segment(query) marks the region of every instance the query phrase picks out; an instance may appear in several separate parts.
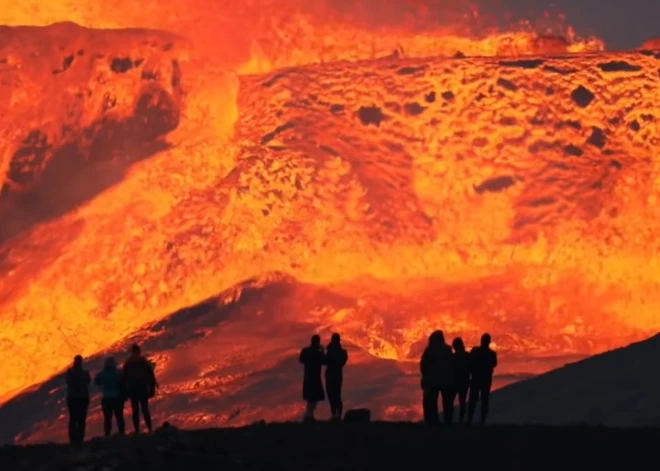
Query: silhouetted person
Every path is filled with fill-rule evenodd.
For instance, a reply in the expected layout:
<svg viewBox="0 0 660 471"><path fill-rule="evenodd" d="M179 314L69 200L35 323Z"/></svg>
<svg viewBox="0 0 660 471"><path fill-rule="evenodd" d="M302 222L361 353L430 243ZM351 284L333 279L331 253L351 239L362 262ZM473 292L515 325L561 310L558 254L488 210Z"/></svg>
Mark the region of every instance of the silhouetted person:
<svg viewBox="0 0 660 471"><path fill-rule="evenodd" d="M491 336L487 333L482 335L480 347L474 347L470 353L471 380L469 396L468 417L468 424L472 423L474 413L480 398L481 400L481 419L480 423L484 424L488 415L490 391L492 386L493 374L494 370L498 363L496 352L490 348Z"/></svg>
<svg viewBox="0 0 660 471"><path fill-rule="evenodd" d="M455 338L452 344L454 351L453 365L454 369L454 398L458 395L459 407L459 423L463 424L466 415L468 390L470 385L470 370L469 355L466 350L463 340L460 338Z"/></svg>
<svg viewBox="0 0 660 471"><path fill-rule="evenodd" d="M325 396L321 377L322 367L325 362L325 355L324 350L320 343L320 337L317 335L312 336L310 345L301 350L299 358L299 362L304 365L303 392L303 400L307 403L305 415L305 420L314 420L314 413L318 402L325 400Z"/></svg>
<svg viewBox="0 0 660 471"><path fill-rule="evenodd" d="M341 345L341 339L339 333L333 333L331 340L327 347L326 354L326 368L325 372L326 386L326 391L330 406L332 419L336 420L341 419L343 411L342 391L343 375L343 368L346 364L348 359L348 353Z"/></svg>
<svg viewBox="0 0 660 471"><path fill-rule="evenodd" d="M454 397L453 388L453 354L450 346L445 343L443 331L435 331L430 335L428 344L421 358L420 369L422 377L421 384L423 391L423 401L424 421L429 424L435 424L439 423L438 404L438 397L441 393L443 408L443 419L446 424L451 424L453 420L453 401Z"/></svg>
<svg viewBox="0 0 660 471"><path fill-rule="evenodd" d="M124 410L125 394L121 372L117 367L114 357L108 357L105 362L104 368L98 373L94 379L95 384L102 387L102 398L101 402L104 421L104 433L106 437L110 436L112 428L112 420L114 415L117 425L118 432L123 435L125 431Z"/></svg>
<svg viewBox="0 0 660 471"><path fill-rule="evenodd" d="M141 348L137 345L133 345L131 351L131 355L126 361L123 366L122 373L122 379L126 389L126 393L131 404L133 425L136 434L140 432L140 409L149 432L152 432L152 424L149 406L149 399L155 395L155 391L157 384L153 368L147 359L141 353Z"/></svg>
<svg viewBox="0 0 660 471"><path fill-rule="evenodd" d="M89 385L91 381L90 373L83 369L83 361L82 356L78 355L74 357L73 366L67 370L65 377L67 388L67 399L66 399L69 416L69 425L68 430L69 440L71 444L81 444L84 440L86 421L89 404Z"/></svg>

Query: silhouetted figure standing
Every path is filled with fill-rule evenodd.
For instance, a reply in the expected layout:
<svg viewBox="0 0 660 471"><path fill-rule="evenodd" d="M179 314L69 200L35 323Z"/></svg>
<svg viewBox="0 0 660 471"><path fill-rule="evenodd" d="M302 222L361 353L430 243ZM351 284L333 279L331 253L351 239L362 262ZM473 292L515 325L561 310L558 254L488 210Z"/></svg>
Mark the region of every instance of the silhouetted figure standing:
<svg viewBox="0 0 660 471"><path fill-rule="evenodd" d="M112 420L114 415L117 425L118 432L123 435L125 432L124 409L125 395L122 378L122 373L117 367L114 357L108 357L105 362L104 368L98 373L94 379L94 383L102 388L102 398L101 402L104 421L104 433L106 437L110 436L112 428Z"/></svg>
<svg viewBox="0 0 660 471"><path fill-rule="evenodd" d="M428 344L421 358L420 369L422 377L421 384L423 391L423 401L424 421L429 424L435 424L439 423L438 402L438 397L441 393L443 408L443 419L445 424L451 424L453 420L453 401L454 397L453 388L453 354L450 346L445 343L443 331L435 331L430 335Z"/></svg>
<svg viewBox="0 0 660 471"><path fill-rule="evenodd" d="M498 363L496 352L490 348L491 336L487 333L482 335L481 341L481 345L472 349L470 356L471 380L469 396L468 419L468 424L472 423L474 413L480 398L481 400L481 419L480 423L484 424L488 415L490 391L492 386L493 374L494 370Z"/></svg>
<svg viewBox="0 0 660 471"><path fill-rule="evenodd" d="M453 365L454 367L454 398L458 395L459 407L459 423L463 424L466 415L468 390L470 385L470 368L469 355L466 350L463 340L460 338L455 338L452 344L454 351Z"/></svg>
<svg viewBox="0 0 660 471"><path fill-rule="evenodd" d="M65 377L67 388L67 396L66 400L69 416L69 423L68 430L69 440L71 444L82 444L84 440L87 416L89 404L89 386L91 379L89 372L83 369L83 361L82 356L78 355L74 357L73 366L67 370Z"/></svg>
<svg viewBox="0 0 660 471"><path fill-rule="evenodd" d="M149 398L154 397L157 384L154 371L152 366L146 358L142 356L140 347L137 345L133 345L130 356L123 365L122 374L122 379L126 389L126 393L131 404L133 425L136 434L140 432L140 409L149 432L152 432L152 424L149 406Z"/></svg>
<svg viewBox="0 0 660 471"><path fill-rule="evenodd" d="M337 420L341 419L343 411L342 391L343 375L343 368L346 364L348 359L348 353L341 345L341 339L339 333L333 333L331 340L327 347L326 354L326 368L325 372L326 386L326 391L330 406L332 419Z"/></svg>
<svg viewBox="0 0 660 471"><path fill-rule="evenodd" d="M303 399L307 404L304 419L307 421L314 420L314 413L318 403L325 400L324 390L321 377L322 367L325 363L325 354L318 335L311 336L311 344L300 351L299 362L304 365L303 392Z"/></svg>

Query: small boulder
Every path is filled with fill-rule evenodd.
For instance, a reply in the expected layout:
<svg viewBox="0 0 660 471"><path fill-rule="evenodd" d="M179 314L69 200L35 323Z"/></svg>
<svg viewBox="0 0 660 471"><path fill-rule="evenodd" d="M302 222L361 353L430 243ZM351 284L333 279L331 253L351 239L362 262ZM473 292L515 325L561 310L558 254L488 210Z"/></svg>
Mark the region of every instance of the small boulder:
<svg viewBox="0 0 660 471"><path fill-rule="evenodd" d="M371 419L371 411L368 409L362 408L364 409L356 409L350 410L345 413L343 421L346 423L370 423Z"/></svg>

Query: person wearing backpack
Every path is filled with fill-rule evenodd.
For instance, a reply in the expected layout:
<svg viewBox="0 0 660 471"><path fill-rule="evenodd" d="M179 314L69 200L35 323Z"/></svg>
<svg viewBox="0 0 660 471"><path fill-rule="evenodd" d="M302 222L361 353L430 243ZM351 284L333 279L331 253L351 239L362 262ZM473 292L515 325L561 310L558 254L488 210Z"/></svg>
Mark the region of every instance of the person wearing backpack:
<svg viewBox="0 0 660 471"><path fill-rule="evenodd" d="M156 389L158 386L155 376L154 370L150 362L141 353L141 348L137 345L133 345L131 349L131 355L125 362L122 368L122 380L126 390L126 394L131 404L132 414L132 418L135 434L140 433L140 410L150 434L153 430L149 404L149 399L154 397Z"/></svg>
<svg viewBox="0 0 660 471"><path fill-rule="evenodd" d="M104 368L94 377L94 383L102 388L102 398L101 402L104 421L104 433L106 437L110 436L112 429L112 420L114 415L119 434L123 435L125 431L124 408L125 394L121 372L117 366L113 356L106 358Z"/></svg>

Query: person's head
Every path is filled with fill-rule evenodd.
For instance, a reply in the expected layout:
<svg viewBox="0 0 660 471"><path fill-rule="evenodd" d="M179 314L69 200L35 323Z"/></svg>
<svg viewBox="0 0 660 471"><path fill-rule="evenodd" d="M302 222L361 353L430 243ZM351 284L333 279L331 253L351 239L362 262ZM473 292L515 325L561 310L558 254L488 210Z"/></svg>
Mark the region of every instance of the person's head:
<svg viewBox="0 0 660 471"><path fill-rule="evenodd" d="M112 356L110 356L106 358L104 367L107 369L115 369L116 367L116 362L114 357Z"/></svg>
<svg viewBox="0 0 660 471"><path fill-rule="evenodd" d="M481 338L481 346L484 347L489 347L491 343L491 338L490 334L486 333L484 333Z"/></svg>
<svg viewBox="0 0 660 471"><path fill-rule="evenodd" d="M429 346L436 347L440 345L443 345L445 342L444 334L442 330L435 330L429 337Z"/></svg>
<svg viewBox="0 0 660 471"><path fill-rule="evenodd" d="M335 345L339 345L341 343L341 339L340 334L336 333L333 333L331 337L331 339L330 343Z"/></svg>
<svg viewBox="0 0 660 471"><path fill-rule="evenodd" d="M463 341L462 338L458 337L453 340L452 345L453 348L455 352L464 352L465 350L465 346Z"/></svg>
<svg viewBox="0 0 660 471"><path fill-rule="evenodd" d="M134 356L139 356L141 353L141 349L139 345L135 344L131 346L131 354Z"/></svg>
<svg viewBox="0 0 660 471"><path fill-rule="evenodd" d="M320 345L321 341L319 335L313 335L311 338L311 345L315 347L321 346Z"/></svg>
<svg viewBox="0 0 660 471"><path fill-rule="evenodd" d="M82 367L83 359L81 355L76 355L73 360L73 367L78 368Z"/></svg>

